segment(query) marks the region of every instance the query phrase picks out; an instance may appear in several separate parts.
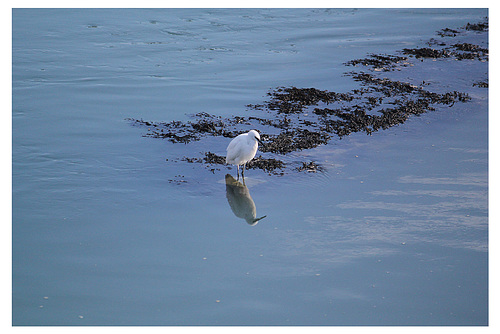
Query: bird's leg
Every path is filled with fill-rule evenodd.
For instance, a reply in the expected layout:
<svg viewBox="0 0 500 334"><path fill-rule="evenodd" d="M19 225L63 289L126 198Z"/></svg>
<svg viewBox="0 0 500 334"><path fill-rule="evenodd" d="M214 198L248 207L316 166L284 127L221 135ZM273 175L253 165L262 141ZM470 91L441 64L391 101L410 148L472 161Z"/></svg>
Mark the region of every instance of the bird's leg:
<svg viewBox="0 0 500 334"><path fill-rule="evenodd" d="M239 180L239 165L237 165L237 180Z"/></svg>
<svg viewBox="0 0 500 334"><path fill-rule="evenodd" d="M245 183L244 173L246 164L247 163L243 164L242 174L243 184L243 185L247 185Z"/></svg>

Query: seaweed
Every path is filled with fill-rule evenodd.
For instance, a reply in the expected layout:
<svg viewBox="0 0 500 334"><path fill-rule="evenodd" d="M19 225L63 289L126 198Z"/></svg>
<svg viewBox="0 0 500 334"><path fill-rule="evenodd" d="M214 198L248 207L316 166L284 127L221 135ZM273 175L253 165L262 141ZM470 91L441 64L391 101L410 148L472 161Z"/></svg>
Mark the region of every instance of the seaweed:
<svg viewBox="0 0 500 334"><path fill-rule="evenodd" d="M329 140L330 136L323 132L312 131L305 129L296 128L290 131L285 131L273 136L267 136L266 145L261 147L261 151L282 154L286 154L292 152L316 147L322 144L326 144Z"/></svg>
<svg viewBox="0 0 500 334"><path fill-rule="evenodd" d="M402 50L403 54L410 55L411 55L418 59L419 58L447 58L451 56L449 52L446 50L438 50L431 48L418 48L410 49L406 48Z"/></svg>
<svg viewBox="0 0 500 334"><path fill-rule="evenodd" d="M323 171L322 167L313 162L284 163L278 157L328 144L334 138L340 139L353 133L362 132L369 134L402 124L411 117L435 110L438 105L452 106L456 103L465 103L471 99L465 92L453 91L438 93L426 89L427 84L423 82L418 85L381 76L379 72L388 72L411 65L410 57L423 61L440 59L473 60L488 61L488 49L474 44L457 42L448 46L444 41L431 39L424 48L406 48L400 51L400 55L370 54L365 58L351 60L343 65L355 67L361 66L373 72L353 71L345 73L361 86L348 92L337 92L311 87L280 86L269 90L267 94L268 100L261 103L246 105L251 114L247 116L234 116L225 118L204 112L192 115L190 121L155 122L133 119L129 119L133 125L147 127L146 137L166 139L173 143L181 143L188 144L208 136L232 138L253 128L264 128L261 132L261 138L266 144L259 147L261 152L273 156L269 157L258 156L246 164L248 169L260 169L272 175L283 175L287 166L298 172L312 172ZM225 165L225 157L211 152L204 152L201 157L184 157L180 160L189 163L202 163L208 166ZM482 32L488 29L487 22L468 24L460 30L445 28L436 33L442 37L454 37L466 31ZM488 81L473 83L475 87L488 88ZM252 114L252 110L261 114L267 113L269 117Z"/></svg>
<svg viewBox="0 0 500 334"><path fill-rule="evenodd" d="M475 83L474 82L473 87L485 88L488 88L489 86L488 82L486 81L482 81L480 82Z"/></svg>
<svg viewBox="0 0 500 334"><path fill-rule="evenodd" d="M438 31L437 34L442 37L456 37L459 32L459 31L453 29L447 28L445 28Z"/></svg>
<svg viewBox="0 0 500 334"><path fill-rule="evenodd" d="M367 58L357 59L346 62L344 65L349 66L355 66L359 65L366 66L371 66L374 70L381 71L390 71L395 69L399 65L404 64L401 66L407 66L407 63L408 57L391 55L384 55L370 54Z"/></svg>
<svg viewBox="0 0 500 334"><path fill-rule="evenodd" d="M477 23L474 24L468 23L467 24L465 27L466 30L473 31L480 31L480 32L488 30L489 26L487 21L483 22Z"/></svg>
<svg viewBox="0 0 500 334"><path fill-rule="evenodd" d="M299 166L295 168L298 172L302 172L305 171L310 173L314 173L323 171L324 169L323 167L317 164L313 161L312 161L308 163L302 161L302 165Z"/></svg>
<svg viewBox="0 0 500 334"><path fill-rule="evenodd" d="M247 168L252 169L262 169L270 174L283 175L282 169L285 167L285 163L280 160L272 158L265 158L259 155L247 163Z"/></svg>

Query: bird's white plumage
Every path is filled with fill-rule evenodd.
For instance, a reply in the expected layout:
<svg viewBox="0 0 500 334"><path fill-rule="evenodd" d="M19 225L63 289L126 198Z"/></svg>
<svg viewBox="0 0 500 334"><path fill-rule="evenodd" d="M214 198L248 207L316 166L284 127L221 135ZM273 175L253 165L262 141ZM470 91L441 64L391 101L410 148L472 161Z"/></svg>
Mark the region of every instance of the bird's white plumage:
<svg viewBox="0 0 500 334"><path fill-rule="evenodd" d="M238 172L239 170L239 166L241 165L245 166L246 163L254 158L258 148L258 143L260 140L260 136L258 132L254 130L252 130L247 133L241 134L234 138L228 145L227 149L226 164L232 164L238 166Z"/></svg>

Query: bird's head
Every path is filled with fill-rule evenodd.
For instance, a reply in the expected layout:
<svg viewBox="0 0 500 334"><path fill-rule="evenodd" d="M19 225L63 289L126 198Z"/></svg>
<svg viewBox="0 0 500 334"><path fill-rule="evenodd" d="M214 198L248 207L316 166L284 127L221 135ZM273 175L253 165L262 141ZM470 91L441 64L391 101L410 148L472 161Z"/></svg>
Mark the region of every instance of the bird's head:
<svg viewBox="0 0 500 334"><path fill-rule="evenodd" d="M248 133L250 137L252 137L258 140L259 142L260 140L260 134L255 130L250 130Z"/></svg>
<svg viewBox="0 0 500 334"><path fill-rule="evenodd" d="M250 137L255 138L255 140L261 144L261 145L266 146L262 142L260 138L260 134L255 130L250 130L248 133Z"/></svg>

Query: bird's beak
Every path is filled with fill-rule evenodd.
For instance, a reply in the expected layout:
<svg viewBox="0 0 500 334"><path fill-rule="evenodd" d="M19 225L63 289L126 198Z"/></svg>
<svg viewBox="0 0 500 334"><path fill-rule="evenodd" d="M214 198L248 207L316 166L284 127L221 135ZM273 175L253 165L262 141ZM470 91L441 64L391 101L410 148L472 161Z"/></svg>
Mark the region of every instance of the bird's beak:
<svg viewBox="0 0 500 334"><path fill-rule="evenodd" d="M256 138L255 138L263 147L267 147L266 146L260 139Z"/></svg>

